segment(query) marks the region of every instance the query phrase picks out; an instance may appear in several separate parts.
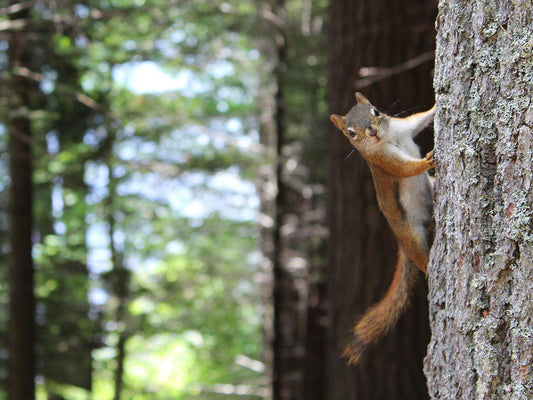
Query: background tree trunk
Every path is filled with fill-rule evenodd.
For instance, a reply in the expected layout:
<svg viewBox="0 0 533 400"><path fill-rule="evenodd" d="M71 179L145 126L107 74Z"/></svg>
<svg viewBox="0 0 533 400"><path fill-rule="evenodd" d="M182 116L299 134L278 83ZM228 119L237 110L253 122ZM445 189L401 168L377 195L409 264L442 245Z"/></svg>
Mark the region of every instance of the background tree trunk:
<svg viewBox="0 0 533 400"><path fill-rule="evenodd" d="M10 291L9 357L10 363L9 388L9 399L14 400L29 400L34 398L35 356L35 302L33 290L34 280L34 273L32 255L32 236L33 218L32 145L30 111L29 107L35 95L35 85L23 77L13 75L10 80L9 106L11 118L8 122L9 138L9 166L11 182L10 205L11 262L9 279ZM32 60L31 48L25 31L11 33L8 55L10 68L28 66ZM11 19L28 19L30 12L26 9L11 15Z"/></svg>
<svg viewBox="0 0 533 400"><path fill-rule="evenodd" d="M278 400L318 400L324 398L326 315L324 265L326 264L324 187L326 164L315 161L325 159L324 141L325 123L325 65L323 25L324 8L317 2L306 1L301 7L295 7L284 0L268 0L257 6L260 31L256 27L257 43L265 61L261 75L260 102L260 141L264 151L265 161L259 172L258 190L261 200L261 244L265 281L265 326L267 378L273 390L265 398Z"/></svg>
<svg viewBox="0 0 533 400"><path fill-rule="evenodd" d="M397 254L395 240L377 206L373 185L367 166L357 152L350 155L353 150L345 138L331 125L330 134L329 224L331 236L329 281L330 331L327 351L328 391L325 397L329 400L362 399L427 399L426 383L422 371L422 362L429 339L429 330L425 282L422 275L408 310L395 330L369 351L357 368L347 367L346 360L339 358L357 316L382 297L391 281ZM431 77L435 6L433 2L409 0L391 1L370 1L332 0L330 8L330 46L329 99L331 112L344 114L354 103L354 91L359 88L380 109L394 115L399 111L428 109L434 100ZM359 73L362 67L385 67L366 80ZM421 134L426 141L426 150L431 144L431 134Z"/></svg>
<svg viewBox="0 0 533 400"><path fill-rule="evenodd" d="M533 17L529 0L508 2L484 0L475 2L461 1L441 1L439 10L435 78L438 110L435 122L437 169L435 220L437 224L435 241L429 271L432 337L425 367L431 397L435 399L529 399L533 397L533 338L531 334L533 277L532 194L533 127L532 82Z"/></svg>

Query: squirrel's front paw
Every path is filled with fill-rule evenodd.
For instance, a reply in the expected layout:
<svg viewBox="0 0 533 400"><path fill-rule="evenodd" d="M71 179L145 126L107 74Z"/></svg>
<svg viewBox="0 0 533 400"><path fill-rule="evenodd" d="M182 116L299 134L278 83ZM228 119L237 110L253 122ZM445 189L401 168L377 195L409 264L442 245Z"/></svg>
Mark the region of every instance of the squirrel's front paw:
<svg viewBox="0 0 533 400"><path fill-rule="evenodd" d="M424 159L427 163L429 167L429 169L434 168L436 165L436 161L434 158L434 152L432 149L431 151L427 153Z"/></svg>

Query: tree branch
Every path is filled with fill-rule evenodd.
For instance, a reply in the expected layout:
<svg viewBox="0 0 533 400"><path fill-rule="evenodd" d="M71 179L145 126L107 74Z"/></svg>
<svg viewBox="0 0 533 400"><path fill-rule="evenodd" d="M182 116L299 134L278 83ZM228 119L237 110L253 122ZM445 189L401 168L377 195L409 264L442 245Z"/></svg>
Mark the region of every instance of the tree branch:
<svg viewBox="0 0 533 400"><path fill-rule="evenodd" d="M255 387L250 385L243 385L221 384L214 384L212 385L201 385L195 389L199 390L204 393L211 393L223 395L240 396L253 396L261 398L266 398L266 394L267 390L263 388L259 387Z"/></svg>
<svg viewBox="0 0 533 400"><path fill-rule="evenodd" d="M30 20L26 19L15 19L17 20L12 20L0 21L0 31L16 31L24 29L29 23Z"/></svg>
<svg viewBox="0 0 533 400"><path fill-rule="evenodd" d="M54 84L58 89L68 93L74 96L77 101L94 110L102 112L106 111L102 106L88 96L82 93L73 90L64 85L55 82ZM17 67L13 68L13 75L21 76L34 81L41 83L45 79L43 75L37 72L32 71L25 67Z"/></svg>
<svg viewBox="0 0 533 400"><path fill-rule="evenodd" d="M355 89L359 90L380 81L395 75L397 75L412 69L424 63L434 59L434 52L430 51L425 53L392 67L362 67L359 71L359 75L363 78L355 82Z"/></svg>
<svg viewBox="0 0 533 400"><path fill-rule="evenodd" d="M19 12L25 9L30 8L34 5L35 5L35 0L31 0L27 1L23 1L19 3L13 4L3 8L0 8L0 16L18 13Z"/></svg>

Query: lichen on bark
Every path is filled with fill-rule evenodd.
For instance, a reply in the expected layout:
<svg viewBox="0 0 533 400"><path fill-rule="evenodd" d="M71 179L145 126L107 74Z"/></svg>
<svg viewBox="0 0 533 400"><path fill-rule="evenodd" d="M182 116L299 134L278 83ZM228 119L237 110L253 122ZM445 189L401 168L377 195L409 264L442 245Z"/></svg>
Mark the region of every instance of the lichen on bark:
<svg viewBox="0 0 533 400"><path fill-rule="evenodd" d="M533 215L531 211L533 171L533 19L530 0L500 1L493 0L463 1L448 1L440 0L439 10L434 84L437 102L437 115L435 121L435 152L438 163L436 171L435 200L436 234L429 268L431 339L424 367L432 399L533 399L533 375L531 370L533 355Z"/></svg>

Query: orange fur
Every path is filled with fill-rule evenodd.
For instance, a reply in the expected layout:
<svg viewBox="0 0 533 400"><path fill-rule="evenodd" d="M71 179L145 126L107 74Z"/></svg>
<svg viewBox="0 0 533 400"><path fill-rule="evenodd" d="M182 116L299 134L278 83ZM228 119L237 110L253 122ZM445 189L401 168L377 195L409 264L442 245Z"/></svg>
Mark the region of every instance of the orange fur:
<svg viewBox="0 0 533 400"><path fill-rule="evenodd" d="M348 358L348 363L354 365L358 363L363 352L370 344L384 335L394 326L408 303L409 297L417 277L417 269L412 264L404 251L400 247L395 273L391 285L382 300L369 309L353 329L353 335L344 351L343 356Z"/></svg>
<svg viewBox="0 0 533 400"><path fill-rule="evenodd" d="M420 158L419 150L412 138L433 120L435 108L402 119L390 117L377 111L363 95L356 93L357 103L346 116L331 115L331 120L337 128L342 131L354 147L358 149L368 163L372 174L379 206L399 242L399 255L393 280L383 299L369 309L353 330L353 336L343 354L348 358L350 364L357 364L366 347L389 331L396 323L408 303L410 293L416 279L416 267L426 274L429 255L428 228L431 224L432 186L426 171L434 166L433 152L428 153L424 158Z"/></svg>

